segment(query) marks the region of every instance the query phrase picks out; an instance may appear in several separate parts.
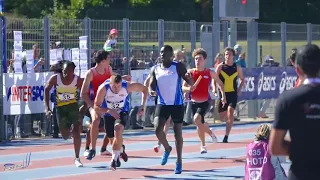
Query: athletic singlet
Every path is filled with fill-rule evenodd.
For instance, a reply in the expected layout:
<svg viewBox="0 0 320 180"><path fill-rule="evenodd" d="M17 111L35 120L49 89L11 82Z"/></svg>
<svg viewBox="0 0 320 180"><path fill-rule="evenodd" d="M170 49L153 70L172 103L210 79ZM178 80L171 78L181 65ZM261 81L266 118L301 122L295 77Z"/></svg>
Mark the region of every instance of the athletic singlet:
<svg viewBox="0 0 320 180"><path fill-rule="evenodd" d="M107 68L104 74L100 74L97 72L95 67L94 67L89 70L92 72L93 76L93 78L90 84L89 91L89 95L91 100L94 100L96 96L97 91L100 85L104 82L111 77L110 70L108 69Z"/></svg>
<svg viewBox="0 0 320 180"><path fill-rule="evenodd" d="M219 77L223 83L224 85L224 89L226 93L229 92L236 92L237 90L237 80L238 76L237 67L236 63L235 63L231 66L226 65L224 61L220 72Z"/></svg>
<svg viewBox="0 0 320 180"><path fill-rule="evenodd" d="M210 69L206 69L203 71L198 71L194 69L193 68L191 72L193 79L195 83L199 77L202 76L202 78L196 88L192 93L191 91L191 101L196 102L203 102L208 100L209 94L209 89L211 81L211 78Z"/></svg>
<svg viewBox="0 0 320 180"><path fill-rule="evenodd" d="M74 75L74 78L70 85L64 85L61 79L61 75L59 74L57 74L57 85L55 86L56 98L56 106L59 107L74 103L77 103L78 90L77 86L78 76Z"/></svg>
<svg viewBox="0 0 320 180"><path fill-rule="evenodd" d="M163 68L158 64L154 66L154 71L157 82L156 92L158 96L157 100L158 98L157 104L164 105L183 105L184 101L183 100L184 98L182 90L182 80L181 76L179 76L177 69L177 62L172 62L171 66L168 68Z"/></svg>
<svg viewBox="0 0 320 180"><path fill-rule="evenodd" d="M106 80L103 84L106 89L106 95L103 101L102 106L103 108L116 109L120 109L120 112L128 112L130 108L129 105L129 100L127 88L127 82L123 80L122 83L122 87L120 91L116 94L111 91L110 82L110 80ZM108 116L109 116L109 114L105 114Z"/></svg>

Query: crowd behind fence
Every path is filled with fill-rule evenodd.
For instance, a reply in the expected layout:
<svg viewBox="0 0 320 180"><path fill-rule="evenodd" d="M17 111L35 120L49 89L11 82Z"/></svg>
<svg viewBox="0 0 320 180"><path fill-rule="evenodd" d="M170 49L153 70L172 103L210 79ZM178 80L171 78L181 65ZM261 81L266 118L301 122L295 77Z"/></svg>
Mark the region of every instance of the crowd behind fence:
<svg viewBox="0 0 320 180"><path fill-rule="evenodd" d="M14 43L14 31L22 31L23 50L33 50L35 61L43 57L42 67L39 71L48 73L50 65L50 50L56 48L62 48L66 49L79 48L79 36L86 36L88 41L88 67L92 64L91 59L92 54L97 50L102 49L110 29L116 28L119 32L118 43L111 55L113 71L123 74L129 74L137 70L148 69L156 62L159 52L159 48L165 44L171 45L176 51L177 58L185 63L188 68L194 66L191 54L194 48L201 47L200 39L201 35L201 25L211 25L213 23L189 21L191 22L168 22L163 20L153 21L136 21L127 19L119 20L92 20L87 18L82 20L60 19L50 19L46 17L42 19L5 18L6 24L6 44L1 44L2 49L6 46L6 52L1 52L4 57L2 63L6 63L8 68L8 73L15 72L12 68L14 63L13 47ZM250 68L256 67L264 61L265 57L271 57L276 61L280 62L280 66L285 66L286 58L293 48L312 42L316 44L320 39L320 25L305 24L303 25L282 23L280 24L262 24L254 22L237 22L235 27L228 22L220 22L218 35L213 32L213 36L217 35L220 45L219 50L213 49L205 49L214 53L220 52L226 46L234 46L239 43L244 52L249 52L251 48L257 50L255 59L248 55L247 64ZM2 111L1 126L1 132L0 139L5 139L18 133L25 137L32 135L51 135L51 125L45 117L43 113L11 115L4 116ZM264 112L272 112L275 104L261 100L246 99L238 106L237 115L240 119L249 117L256 118L260 107L267 103L269 108ZM141 126L152 127L152 122L150 116L152 109L147 110L146 116L141 120L137 120L134 107L131 114L131 125L139 124ZM6 86L1 87L2 97L8 96ZM212 118L214 104L212 104L207 116ZM186 124L190 123L191 115L187 113L185 120ZM255 25L253 29L257 37L250 33L252 23ZM254 48L252 48L252 38L256 43ZM215 59L208 59L209 60L213 66ZM255 113L251 114L248 109L254 109ZM4 75L2 72L0 80L3 80ZM2 101L1 102L1 111L4 109ZM285 70L277 72L281 74L285 72ZM127 57L125 62L123 57ZM271 96L265 99L271 99Z"/></svg>

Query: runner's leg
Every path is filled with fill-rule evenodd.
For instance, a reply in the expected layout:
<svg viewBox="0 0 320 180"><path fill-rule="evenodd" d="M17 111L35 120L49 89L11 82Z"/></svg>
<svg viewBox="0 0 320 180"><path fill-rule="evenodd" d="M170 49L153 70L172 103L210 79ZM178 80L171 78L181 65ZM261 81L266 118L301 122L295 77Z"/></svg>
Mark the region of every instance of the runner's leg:
<svg viewBox="0 0 320 180"><path fill-rule="evenodd" d="M88 155L87 158L88 160L92 160L93 157L94 159L96 152L96 144L99 133L100 116L94 109L90 111L90 113L92 120L91 128L90 132L91 140L92 149L90 150Z"/></svg>
<svg viewBox="0 0 320 180"><path fill-rule="evenodd" d="M171 117L174 124L173 127L175 139L176 149L177 154L177 158L176 167L174 173L177 174L181 174L182 172L182 155L183 143L182 130L184 115L184 109L183 105L179 106L173 106L170 113L171 113Z"/></svg>
<svg viewBox="0 0 320 180"><path fill-rule="evenodd" d="M167 136L171 123L171 117L169 117L165 125L164 130L165 135ZM157 153L158 153L161 147L161 144L158 140L158 145L154 147L154 151Z"/></svg>
<svg viewBox="0 0 320 180"><path fill-rule="evenodd" d="M172 148L169 144L166 138L166 134L164 132L164 128L165 124L168 119L170 115L170 110L171 109L167 108L171 106L157 105L156 107L154 120L155 126L155 132L159 142L164 146L165 151L162 158L161 163L161 165L165 165L166 164Z"/></svg>
<svg viewBox="0 0 320 180"><path fill-rule="evenodd" d="M116 170L116 167L120 167L121 165L119 158L120 158L121 152L122 147L123 149L123 153L126 153L124 152L123 139L123 131L128 119L128 112L121 112L120 115L120 120L115 120L114 131L114 141L112 144L112 148L113 152L112 153L112 157L110 167L112 170ZM123 159L126 161L124 157Z"/></svg>

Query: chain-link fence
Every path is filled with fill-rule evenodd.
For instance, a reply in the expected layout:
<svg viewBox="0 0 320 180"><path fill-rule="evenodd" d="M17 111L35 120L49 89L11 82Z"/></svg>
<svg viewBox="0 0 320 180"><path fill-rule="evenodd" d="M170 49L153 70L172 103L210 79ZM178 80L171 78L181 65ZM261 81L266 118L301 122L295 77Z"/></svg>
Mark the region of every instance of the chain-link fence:
<svg viewBox="0 0 320 180"><path fill-rule="evenodd" d="M35 50L34 44L38 45L39 53L34 57L35 61L42 57L46 59L41 71L45 72L49 70L50 48L55 48L52 46L58 46L66 49L79 48L79 36L89 36L88 41L89 52L91 56L97 50L102 49L107 39L110 29L118 29L118 34L117 45L111 54L112 64L114 71L125 74L130 70L141 69L148 69L156 62L159 52L159 48L164 44L170 45L179 52L183 53L182 59L191 68L193 65L191 54L194 48L201 47L201 26L213 24L208 22L170 22L161 20L155 21L137 21L125 19L121 20L59 19L38 19L6 18L6 44L7 66L14 62L13 49L13 31L22 31L23 50ZM256 38L258 46L257 58L246 60L251 67L254 67L261 63L266 55L272 55L274 59L283 65L291 49L311 42L318 44L320 33L320 26L308 24L302 25L280 23L282 24L257 24L256 32L258 36ZM49 125L43 113L39 114L26 114L2 116L1 121L1 125L8 124L10 127L19 126L26 136L31 135L47 135L51 134ZM250 37L248 23L238 22L235 27L231 27L228 22L222 22L219 30L220 44L219 50L235 42L241 45L244 53L250 51L248 41ZM245 104L239 106L238 114L243 118L248 117L248 108ZM274 107L273 100L265 112L272 112ZM3 89L3 97L7 91ZM211 48L205 50L214 52ZM127 57L125 62L123 57ZM213 58L208 61L214 61ZM5 130L7 134L9 130Z"/></svg>

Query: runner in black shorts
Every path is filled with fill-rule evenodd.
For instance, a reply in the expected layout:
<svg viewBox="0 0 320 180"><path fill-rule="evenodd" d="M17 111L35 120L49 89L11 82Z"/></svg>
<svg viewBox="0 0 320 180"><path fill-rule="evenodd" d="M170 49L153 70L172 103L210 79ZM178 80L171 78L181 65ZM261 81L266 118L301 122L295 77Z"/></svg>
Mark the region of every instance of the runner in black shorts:
<svg viewBox="0 0 320 180"><path fill-rule="evenodd" d="M112 144L112 156L111 161L109 166L112 170L116 170L116 168L121 166L120 157L121 150L125 151L125 148L123 144L123 139L122 134L125 126L128 120L128 111L130 110L128 93L134 92L143 92L141 107L138 114L142 114L144 112L144 108L148 95L148 89L143 85L139 83L132 83L124 81L120 75L112 75L110 79L101 84L98 89L94 104L94 109L99 113L105 115L105 121L107 136L111 138L114 137L114 140ZM125 162L129 159L121 157Z"/></svg>
<svg viewBox="0 0 320 180"><path fill-rule="evenodd" d="M224 105L220 101L219 106L220 120L224 121L227 116L227 111L229 115L230 113L226 122L226 132L225 136L223 140L224 143L228 143L228 137L230 133L233 124L234 118L233 113L234 115L234 110L237 104L238 97L238 93L240 93L242 88L244 84L244 79L241 67L236 65L234 61L234 56L235 52L233 48L227 47L225 50L225 62L222 63L217 66L217 71L216 71L219 76L220 80L223 82L224 86L226 100L226 104ZM237 84L238 77L240 80L240 85L238 89ZM215 87L212 88L215 89Z"/></svg>
<svg viewBox="0 0 320 180"><path fill-rule="evenodd" d="M151 68L150 77L150 94L154 96L158 95L157 107L156 105L155 116L154 120L156 127L156 134L158 139L165 149L162 159L161 164L164 165L167 163L172 148L167 141L166 136L163 130L168 118L171 116L171 118L174 123L173 129L175 134L177 157L176 167L175 170L175 174L180 174L182 171L182 150L183 142L182 131L182 127L184 112L184 98L182 90L182 79L184 79L189 85L193 86L194 82L190 76L187 72L186 67L180 62L172 62L173 52L173 48L167 45L163 47L162 46L160 54L162 61L161 63L156 65Z"/></svg>
<svg viewBox="0 0 320 180"><path fill-rule="evenodd" d="M195 60L195 68L191 69L188 71L191 75L195 83L193 87L188 86L186 82L184 82L183 87L184 92L189 94L191 99L192 105L193 119L197 127L198 135L201 143L200 150L200 154L207 153L205 142L205 133L211 136L213 143L217 143L217 139L213 131L205 121L204 117L207 110L209 106L208 100L210 95L208 86L209 87L212 82L212 79L217 81L219 87L222 92L222 102L225 102L224 97L224 90L223 85L221 81L218 77L216 73L205 67L206 62L207 54L205 50L201 48L196 48L192 55Z"/></svg>
<svg viewBox="0 0 320 180"><path fill-rule="evenodd" d="M170 116L167 120L167 121L163 130L165 134L166 136L167 134L171 124L171 118ZM159 140L157 145L153 147L154 152L158 153L161 147L161 143ZM147 88L149 86L150 76L150 74L146 79L144 83L144 84ZM157 105L158 97L156 96L154 97L155 101L155 105Z"/></svg>

